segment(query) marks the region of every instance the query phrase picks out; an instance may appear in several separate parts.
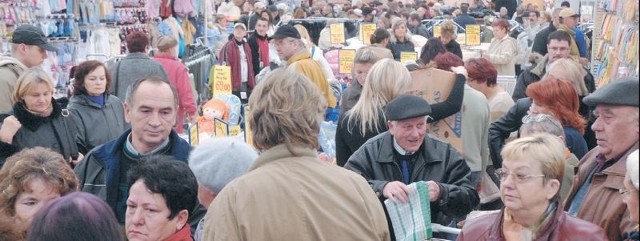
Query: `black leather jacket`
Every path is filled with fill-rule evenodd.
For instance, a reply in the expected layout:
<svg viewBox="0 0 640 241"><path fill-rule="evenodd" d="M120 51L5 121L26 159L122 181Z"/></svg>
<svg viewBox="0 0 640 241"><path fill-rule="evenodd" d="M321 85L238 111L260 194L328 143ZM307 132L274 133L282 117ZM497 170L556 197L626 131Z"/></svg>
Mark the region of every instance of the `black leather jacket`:
<svg viewBox="0 0 640 241"><path fill-rule="evenodd" d="M489 143L490 153L493 165L496 169L501 167L502 161L500 153L505 143L505 138L506 140L513 131L518 131L522 123L522 118L527 115L527 112L532 103L532 99L528 97L517 100L513 106L502 116L497 120L489 125Z"/></svg>
<svg viewBox="0 0 640 241"><path fill-rule="evenodd" d="M413 171L410 178L410 182L434 180L440 187L440 200L431 204L432 221L447 225L451 217L460 217L469 213L479 202L479 198L469 179L470 170L462 156L449 144L442 141L433 136L426 135L420 152L415 160ZM385 199L382 193L384 186L390 181L402 181L402 172L398 163L394 161L393 146L393 138L389 132L384 132L369 140L350 157L345 167L363 176L368 182L374 191L381 199Z"/></svg>

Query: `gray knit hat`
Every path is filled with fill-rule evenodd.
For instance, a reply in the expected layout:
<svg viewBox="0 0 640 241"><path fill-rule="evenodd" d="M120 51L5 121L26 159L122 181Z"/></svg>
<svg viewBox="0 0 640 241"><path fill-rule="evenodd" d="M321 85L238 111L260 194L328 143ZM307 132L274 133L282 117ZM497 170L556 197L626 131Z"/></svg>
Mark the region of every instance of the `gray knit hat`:
<svg viewBox="0 0 640 241"><path fill-rule="evenodd" d="M230 182L234 179L246 173L252 164L258 156L257 152L250 146L241 140L235 137L222 137L209 140L199 144L190 154L189 159L189 166L194 173L199 183L211 191L217 194Z"/></svg>

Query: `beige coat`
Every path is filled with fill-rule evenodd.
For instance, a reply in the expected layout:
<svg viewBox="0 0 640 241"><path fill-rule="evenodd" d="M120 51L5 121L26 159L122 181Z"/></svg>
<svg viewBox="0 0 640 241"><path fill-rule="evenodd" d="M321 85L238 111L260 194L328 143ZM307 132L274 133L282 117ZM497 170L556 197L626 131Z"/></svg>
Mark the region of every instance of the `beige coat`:
<svg viewBox="0 0 640 241"><path fill-rule="evenodd" d="M502 39L498 39L494 38L489 46L487 58L496 68L498 75L515 76L515 67L517 56L517 40L507 35Z"/></svg>
<svg viewBox="0 0 640 241"><path fill-rule="evenodd" d="M291 154L283 144L263 152L250 169L247 174L235 180L225 187L210 206L206 217L203 240L238 241L269 241L298 240L313 241L368 240L390 240L388 228L383 208L364 178L350 171L319 160L314 149L294 147L293 152L299 153L298 157Z"/></svg>
<svg viewBox="0 0 640 241"><path fill-rule="evenodd" d="M11 97L18 79L20 75L27 67L18 60L12 57L6 56L7 57L0 56L0 113L10 112L13 108L13 101L11 101Z"/></svg>

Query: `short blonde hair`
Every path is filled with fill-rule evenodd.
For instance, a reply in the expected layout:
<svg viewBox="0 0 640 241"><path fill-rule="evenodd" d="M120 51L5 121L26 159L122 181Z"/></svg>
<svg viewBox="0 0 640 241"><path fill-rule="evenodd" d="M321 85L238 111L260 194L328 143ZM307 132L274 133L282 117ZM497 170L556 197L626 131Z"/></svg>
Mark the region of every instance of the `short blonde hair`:
<svg viewBox="0 0 640 241"><path fill-rule="evenodd" d="M167 52L172 48L178 45L178 42L174 37L170 36L160 36L157 41L157 48L162 52Z"/></svg>
<svg viewBox="0 0 640 241"><path fill-rule="evenodd" d="M455 39L456 37L457 28L453 23L453 22L449 20L450 21L445 21L445 22L441 24L441 36L450 39Z"/></svg>
<svg viewBox="0 0 640 241"><path fill-rule="evenodd" d="M319 147L318 138L320 125L323 120L327 102L316 86L306 76L287 68L282 68L269 73L266 77L253 91L249 99L250 114L247 118L252 131L254 145L260 152L280 144L285 144L292 154L297 155L292 150L294 146L303 146L315 149Z"/></svg>
<svg viewBox="0 0 640 241"><path fill-rule="evenodd" d="M568 73L569 79L562 79L567 81L571 81L575 88L578 96L585 96L589 94L589 92L586 86L584 79L588 72L577 62L571 59L558 59L549 65L547 73L551 73L555 68L556 70ZM553 77L558 78L558 75Z"/></svg>
<svg viewBox="0 0 640 241"><path fill-rule="evenodd" d="M25 96L33 89L35 85L40 84L46 84L53 94L54 87L50 78L48 74L41 69L36 67L37 68L30 68L24 71L20 76L17 81L11 98L13 103L19 102L23 101Z"/></svg>
<svg viewBox="0 0 640 241"><path fill-rule="evenodd" d="M298 24L294 25L294 27L298 32L305 45L306 48L311 48L313 45L313 43L306 28L302 25L301 24Z"/></svg>
<svg viewBox="0 0 640 241"><path fill-rule="evenodd" d="M540 163L542 173L544 176L545 180L554 179L558 180L560 183L559 191L561 187L564 174L565 162L565 152L566 148L564 143L559 137L544 133L537 133L530 136L517 139L506 144L501 152L502 160L519 161L524 161L523 159L530 161L536 161ZM560 201L560 195L558 191L551 200Z"/></svg>

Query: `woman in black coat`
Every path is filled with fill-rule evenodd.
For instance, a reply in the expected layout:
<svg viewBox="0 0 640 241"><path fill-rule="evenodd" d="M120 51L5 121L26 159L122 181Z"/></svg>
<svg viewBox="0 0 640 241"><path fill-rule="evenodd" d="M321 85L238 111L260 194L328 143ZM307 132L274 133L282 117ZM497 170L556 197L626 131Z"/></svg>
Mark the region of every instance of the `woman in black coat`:
<svg viewBox="0 0 640 241"><path fill-rule="evenodd" d="M69 112L53 98L53 86L49 76L43 70L35 68L25 70L16 83L12 98L14 102L13 111L0 115L0 167L6 158L23 149L39 146L49 148L63 155L64 159L71 163L75 163L83 158L78 151L76 143L76 134L73 122L68 116Z"/></svg>

